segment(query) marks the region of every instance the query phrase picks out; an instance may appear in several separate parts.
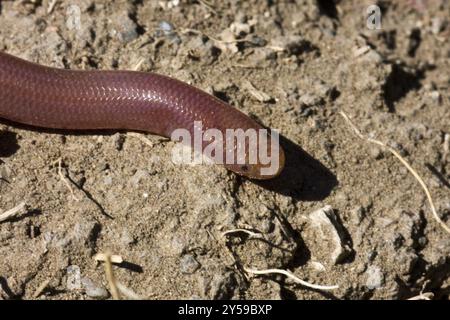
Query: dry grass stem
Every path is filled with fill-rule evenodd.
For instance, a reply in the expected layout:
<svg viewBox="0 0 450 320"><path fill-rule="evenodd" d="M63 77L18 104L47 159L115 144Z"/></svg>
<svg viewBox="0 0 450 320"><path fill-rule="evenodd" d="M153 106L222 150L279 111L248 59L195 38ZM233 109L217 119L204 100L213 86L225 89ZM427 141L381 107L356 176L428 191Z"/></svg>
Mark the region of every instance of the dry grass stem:
<svg viewBox="0 0 450 320"><path fill-rule="evenodd" d="M289 271L281 269L275 269L257 270L244 267L244 270L248 273L258 275L277 274L281 274L286 276L291 279L295 282L309 288L325 291L334 290L339 288L340 287L336 285L330 286L325 286L312 284L302 280Z"/></svg>
<svg viewBox="0 0 450 320"><path fill-rule="evenodd" d="M418 295L410 298L407 300L432 300L434 296L434 294L430 292L425 292L427 293L421 293Z"/></svg>
<svg viewBox="0 0 450 320"><path fill-rule="evenodd" d="M113 272L111 258L111 254L109 253L105 253L104 255L106 259L105 262L105 272L106 276L110 289L111 294L114 300L118 300L120 299L120 295L117 287L117 283Z"/></svg>
<svg viewBox="0 0 450 320"><path fill-rule="evenodd" d="M95 261L103 262L107 261L109 255L110 262L116 264L120 264L123 262L123 258L119 255L106 254L102 253L98 253L93 257Z"/></svg>
<svg viewBox="0 0 450 320"><path fill-rule="evenodd" d="M5 213L0 214L0 222L2 222L12 218L16 216L20 213L26 211L26 204L25 202L21 202L20 204L11 209L4 212Z"/></svg>
<svg viewBox="0 0 450 320"><path fill-rule="evenodd" d="M450 234L450 228L440 218L436 211L434 203L429 190L422 178L419 175L408 163L396 150L390 147L384 143L378 140L370 138L364 136L343 111L340 111L340 113L353 130L360 138L369 142L380 146L386 149L394 155L409 171L416 179L419 183L424 191L427 197L434 218L438 223L446 232Z"/></svg>

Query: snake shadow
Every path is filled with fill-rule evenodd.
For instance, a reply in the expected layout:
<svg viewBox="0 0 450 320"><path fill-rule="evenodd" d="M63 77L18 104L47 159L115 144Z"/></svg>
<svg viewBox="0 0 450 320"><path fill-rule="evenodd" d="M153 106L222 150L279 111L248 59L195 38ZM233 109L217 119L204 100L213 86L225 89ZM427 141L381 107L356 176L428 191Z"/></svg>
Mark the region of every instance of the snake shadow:
<svg viewBox="0 0 450 320"><path fill-rule="evenodd" d="M305 151L301 147L280 134L280 144L283 148L285 152L285 167L279 176L273 179L267 180L255 180L254 183L268 190L287 196L291 197L296 200L305 201L319 201L325 199L338 184L336 176L324 165Z"/></svg>

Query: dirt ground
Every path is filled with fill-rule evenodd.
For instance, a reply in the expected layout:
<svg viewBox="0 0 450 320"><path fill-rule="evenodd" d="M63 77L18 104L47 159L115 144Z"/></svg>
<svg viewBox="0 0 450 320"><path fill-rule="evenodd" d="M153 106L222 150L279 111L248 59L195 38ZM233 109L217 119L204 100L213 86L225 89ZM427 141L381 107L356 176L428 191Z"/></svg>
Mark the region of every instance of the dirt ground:
<svg viewBox="0 0 450 320"><path fill-rule="evenodd" d="M113 268L117 281L140 298L160 299L406 299L424 292L436 299L450 299L450 237L433 218L425 193L407 169L389 151L358 138L338 111L344 111L364 135L381 140L397 150L423 178L432 194L439 217L450 227L450 3L444 0L374 1L325 1L303 0L281 1L226 1L184 0L158 1L31 0L0 2L0 50L44 65L74 69L126 69L157 72L175 77L208 91L282 134L288 162L280 178L262 183L241 178L219 166L182 166L171 163L172 142L153 135L134 135L127 132L68 132L41 130L2 121L0 127L0 214L25 201L26 208L16 216L0 223L0 299L111 299L103 264L94 260L96 253L112 252L125 260ZM326 291L309 289L280 274L254 275L244 269L262 270L272 268L289 270L299 278L318 285L339 285L337 289ZM381 8L381 29L370 29L367 24L366 8L375 3ZM243 232L222 233L235 229L252 230L256 237Z"/></svg>

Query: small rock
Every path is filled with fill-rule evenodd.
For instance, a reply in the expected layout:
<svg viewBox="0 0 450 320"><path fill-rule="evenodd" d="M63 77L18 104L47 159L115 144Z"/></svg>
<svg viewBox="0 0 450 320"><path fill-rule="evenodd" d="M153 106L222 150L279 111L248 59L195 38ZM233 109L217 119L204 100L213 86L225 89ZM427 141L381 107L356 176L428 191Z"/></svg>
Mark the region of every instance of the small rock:
<svg viewBox="0 0 450 320"><path fill-rule="evenodd" d="M353 57L356 58L361 56L367 53L371 50L371 47L367 45L363 45L365 46L358 47L354 47L353 50Z"/></svg>
<svg viewBox="0 0 450 320"><path fill-rule="evenodd" d="M317 272L322 272L326 271L326 270L325 266L321 263L316 261L311 261L309 264L311 268Z"/></svg>
<svg viewBox="0 0 450 320"><path fill-rule="evenodd" d="M200 265L193 255L189 254L187 254L183 256L180 261L180 268L182 273L187 274L193 274L200 266Z"/></svg>
<svg viewBox="0 0 450 320"><path fill-rule="evenodd" d="M109 292L102 286L95 283L90 279L86 277L81 278L81 283L85 291L86 295L92 298L101 300L106 299L109 297Z"/></svg>
<svg viewBox="0 0 450 320"><path fill-rule="evenodd" d="M168 0L167 7L169 9L171 9L178 6L180 4L180 0L170 0L169 2Z"/></svg>
<svg viewBox="0 0 450 320"><path fill-rule="evenodd" d="M1 167L0 168L0 181L3 180L7 181L10 180L11 176L11 171L8 166L4 165Z"/></svg>
<svg viewBox="0 0 450 320"><path fill-rule="evenodd" d="M165 21L161 21L158 25L159 29L156 35L159 36L164 36L168 38L172 43L180 44L181 43L181 39L175 31L175 29L173 25L169 22Z"/></svg>
<svg viewBox="0 0 450 320"><path fill-rule="evenodd" d="M378 160L382 158L383 157L383 153L382 151L379 147L375 146L374 146L370 148L369 152L372 158L376 160Z"/></svg>
<svg viewBox="0 0 450 320"><path fill-rule="evenodd" d="M438 104L440 104L442 101L441 95L439 91L436 90L431 92L430 93L429 95L433 103Z"/></svg>
<svg viewBox="0 0 450 320"><path fill-rule="evenodd" d="M383 285L384 281L384 275L379 267L371 265L367 268L366 273L366 287L372 290L375 289L379 288Z"/></svg>
<svg viewBox="0 0 450 320"><path fill-rule="evenodd" d="M122 245L127 246L131 245L131 244L135 243L135 239L134 238L130 233L129 231L125 229L122 233L120 240L122 244Z"/></svg>
<svg viewBox="0 0 450 320"><path fill-rule="evenodd" d="M431 29L432 33L436 35L443 31L445 27L446 21L441 19L440 17L433 17L431 21Z"/></svg>
<svg viewBox="0 0 450 320"><path fill-rule="evenodd" d="M111 19L113 26L111 30L111 34L119 40L126 43L132 41L138 37L137 26L135 22L129 17L126 11L122 12L120 11L119 13L111 17Z"/></svg>
<svg viewBox="0 0 450 320"><path fill-rule="evenodd" d="M80 267L76 265L71 265L66 268L67 279L67 289L70 290L79 290L81 287L81 274Z"/></svg>
<svg viewBox="0 0 450 320"><path fill-rule="evenodd" d="M449 155L450 155L450 133L446 133L444 136L443 147L442 146L443 151L443 155L442 157L444 162L450 161ZM449 207L450 209L450 204ZM447 159L448 157L449 159Z"/></svg>
<svg viewBox="0 0 450 320"><path fill-rule="evenodd" d="M428 239L425 237L420 237L418 240L418 245L421 247L425 247L428 242Z"/></svg>
<svg viewBox="0 0 450 320"><path fill-rule="evenodd" d="M368 62L374 65L376 65L382 62L383 60L382 56L378 52L374 50L370 50L365 54L361 60L362 61Z"/></svg>
<svg viewBox="0 0 450 320"><path fill-rule="evenodd" d="M108 175L109 176L105 176L103 180L103 184L107 186L110 186L112 183L112 177Z"/></svg>
<svg viewBox="0 0 450 320"><path fill-rule="evenodd" d="M303 10L294 10L296 11L291 12L292 26L294 28L296 28L301 25L305 23L309 18L306 12L303 12Z"/></svg>
<svg viewBox="0 0 450 320"><path fill-rule="evenodd" d="M230 30L237 36L243 36L251 32L251 27L249 24L240 22L233 22L230 26Z"/></svg>
<svg viewBox="0 0 450 320"><path fill-rule="evenodd" d="M172 33L174 29L173 25L170 23L166 21L161 21L159 24L159 29L165 34L163 35L168 35Z"/></svg>
<svg viewBox="0 0 450 320"><path fill-rule="evenodd" d="M321 258L327 259L331 264L338 264L349 254L351 250L347 244L345 244L344 239L343 226L339 224L336 216L332 207L328 205L311 213L309 217L312 227L317 231L315 231L317 250L310 249L312 253L321 255ZM328 257L328 259L324 256L324 252Z"/></svg>

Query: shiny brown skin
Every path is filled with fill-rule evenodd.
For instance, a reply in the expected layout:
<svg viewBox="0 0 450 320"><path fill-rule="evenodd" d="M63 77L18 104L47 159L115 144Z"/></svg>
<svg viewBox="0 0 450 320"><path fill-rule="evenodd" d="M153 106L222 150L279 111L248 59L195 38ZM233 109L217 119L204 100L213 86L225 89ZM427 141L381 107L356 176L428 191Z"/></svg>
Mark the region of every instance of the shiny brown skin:
<svg viewBox="0 0 450 320"><path fill-rule="evenodd" d="M77 71L52 68L39 65L0 52L0 117L20 123L47 128L80 130L93 129L121 129L145 131L170 138L172 131L178 128L185 128L192 133L194 121L202 121L204 130L211 128L219 129L224 133L226 129L259 129L263 127L241 112L218 99L192 86L166 76L150 73L126 71ZM284 153L280 146L279 154L280 166L276 174L264 176L260 175L261 163L240 165L236 164L225 165L226 168L240 175L256 179L268 179L278 175L284 166Z"/></svg>

